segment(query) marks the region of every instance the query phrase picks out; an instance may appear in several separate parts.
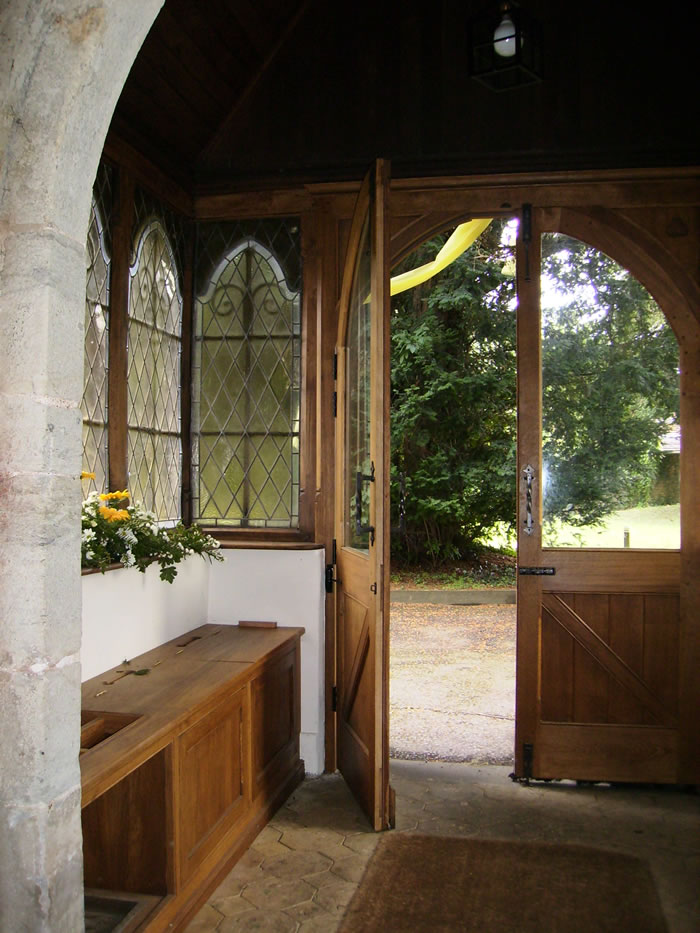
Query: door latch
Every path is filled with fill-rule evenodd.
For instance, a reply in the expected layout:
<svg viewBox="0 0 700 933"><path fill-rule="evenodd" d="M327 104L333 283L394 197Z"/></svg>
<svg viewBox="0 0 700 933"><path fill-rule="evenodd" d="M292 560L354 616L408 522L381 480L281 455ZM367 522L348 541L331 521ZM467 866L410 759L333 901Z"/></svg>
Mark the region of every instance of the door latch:
<svg viewBox="0 0 700 933"><path fill-rule="evenodd" d="M360 471L356 471L355 494L355 532L359 537L365 533L369 533L369 537L370 545L374 545L375 535L375 530L374 526L362 524L362 495L364 483L375 482L375 466L372 462L370 474L364 474Z"/></svg>

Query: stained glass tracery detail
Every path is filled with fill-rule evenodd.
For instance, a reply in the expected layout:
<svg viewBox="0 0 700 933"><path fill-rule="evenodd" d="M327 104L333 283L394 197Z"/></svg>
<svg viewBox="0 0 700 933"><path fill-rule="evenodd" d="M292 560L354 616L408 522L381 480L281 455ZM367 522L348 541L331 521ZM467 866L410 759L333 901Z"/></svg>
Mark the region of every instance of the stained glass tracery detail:
<svg viewBox="0 0 700 933"><path fill-rule="evenodd" d="M229 238L223 250L220 230L201 231L198 267L211 270L201 282L196 304L193 397L193 431L194 515L205 524L241 527L291 528L298 527L301 351L300 292L289 283L290 271L299 267L297 228L288 222L276 221L283 229L239 227L228 230ZM281 241L289 245L289 251L278 252ZM293 235L284 239L284 229Z"/></svg>

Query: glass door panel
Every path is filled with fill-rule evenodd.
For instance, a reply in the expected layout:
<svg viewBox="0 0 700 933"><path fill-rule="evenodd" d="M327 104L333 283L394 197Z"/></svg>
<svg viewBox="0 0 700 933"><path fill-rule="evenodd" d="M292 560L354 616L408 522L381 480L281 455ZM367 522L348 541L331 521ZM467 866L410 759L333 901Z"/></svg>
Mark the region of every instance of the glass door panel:
<svg viewBox="0 0 700 933"><path fill-rule="evenodd" d="M679 357L677 340L658 305L637 279L605 254L579 240L557 233L542 235L541 294L542 378L542 542L544 547L670 549L680 548L680 485Z"/></svg>
<svg viewBox="0 0 700 933"><path fill-rule="evenodd" d="M345 403L344 536L343 545L368 552L370 540L369 518L370 510L370 490L372 471L370 444L371 381L370 377L371 357L371 307L370 300L371 254L370 221L368 215L364 224L353 278L348 315Z"/></svg>

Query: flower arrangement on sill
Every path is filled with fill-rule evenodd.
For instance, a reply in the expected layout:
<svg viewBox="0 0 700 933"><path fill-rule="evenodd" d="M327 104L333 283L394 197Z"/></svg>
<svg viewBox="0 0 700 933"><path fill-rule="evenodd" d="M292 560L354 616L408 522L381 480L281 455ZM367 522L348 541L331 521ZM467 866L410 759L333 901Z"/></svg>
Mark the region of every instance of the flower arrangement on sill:
<svg viewBox="0 0 700 933"><path fill-rule="evenodd" d="M142 507L140 503L130 503L128 490L105 493L92 492L83 502L81 511L82 525L81 564L84 569L98 569L103 573L111 564L120 563L126 567L134 566L142 572L153 563L159 563L161 580L172 583L177 573L176 564L192 553L216 560L224 560L219 551L220 543L196 526L186 526L180 523L172 527L159 526L156 516Z"/></svg>

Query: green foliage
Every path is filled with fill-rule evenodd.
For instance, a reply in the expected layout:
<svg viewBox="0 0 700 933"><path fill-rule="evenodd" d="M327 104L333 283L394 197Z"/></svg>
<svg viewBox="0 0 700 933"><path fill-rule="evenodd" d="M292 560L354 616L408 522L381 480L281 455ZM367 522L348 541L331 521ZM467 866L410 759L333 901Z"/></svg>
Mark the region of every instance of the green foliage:
<svg viewBox="0 0 700 933"><path fill-rule="evenodd" d="M544 502L544 519L558 519L580 526L594 523L613 511L648 504L661 462L659 439L679 417L678 346L659 308L640 283L606 255L577 240L560 235L547 235L543 240L543 459L547 469Z"/></svg>
<svg viewBox="0 0 700 933"><path fill-rule="evenodd" d="M514 280L507 262L509 256L500 245L502 223L493 223L472 248L431 281L397 297L392 306L392 507L394 528L398 523L401 474L405 474L405 528L394 544L394 554L409 560L428 559L434 562L460 557L485 530L504 517L512 523L515 507L515 374L515 343ZM433 258L446 239L439 236L410 257L411 268Z"/></svg>
<svg viewBox="0 0 700 933"><path fill-rule="evenodd" d="M129 504L128 491L104 494L93 493L83 502L81 515L82 521L81 562L83 568L99 569L103 573L111 564L120 563L127 567L135 565L142 573L152 563L159 563L161 580L172 583L177 573L176 564L192 553L218 560L224 560L218 552L219 543L196 526L187 527L181 523L169 528L159 527L155 516L143 509L139 503Z"/></svg>
<svg viewBox="0 0 700 933"><path fill-rule="evenodd" d="M394 537L393 555L406 562L454 560L473 552L498 522L513 528L515 517L516 374L514 265L510 249L502 245L503 222L494 222L472 248L434 279L394 299L392 319L392 527L398 528L403 473L405 512L401 533ZM679 418L678 344L662 313L641 284L607 256L581 242L557 234L543 237L543 454L546 470L545 518L550 524L589 525L613 511L649 503L662 457L658 441ZM433 259L446 238L438 236L410 257L409 268Z"/></svg>

